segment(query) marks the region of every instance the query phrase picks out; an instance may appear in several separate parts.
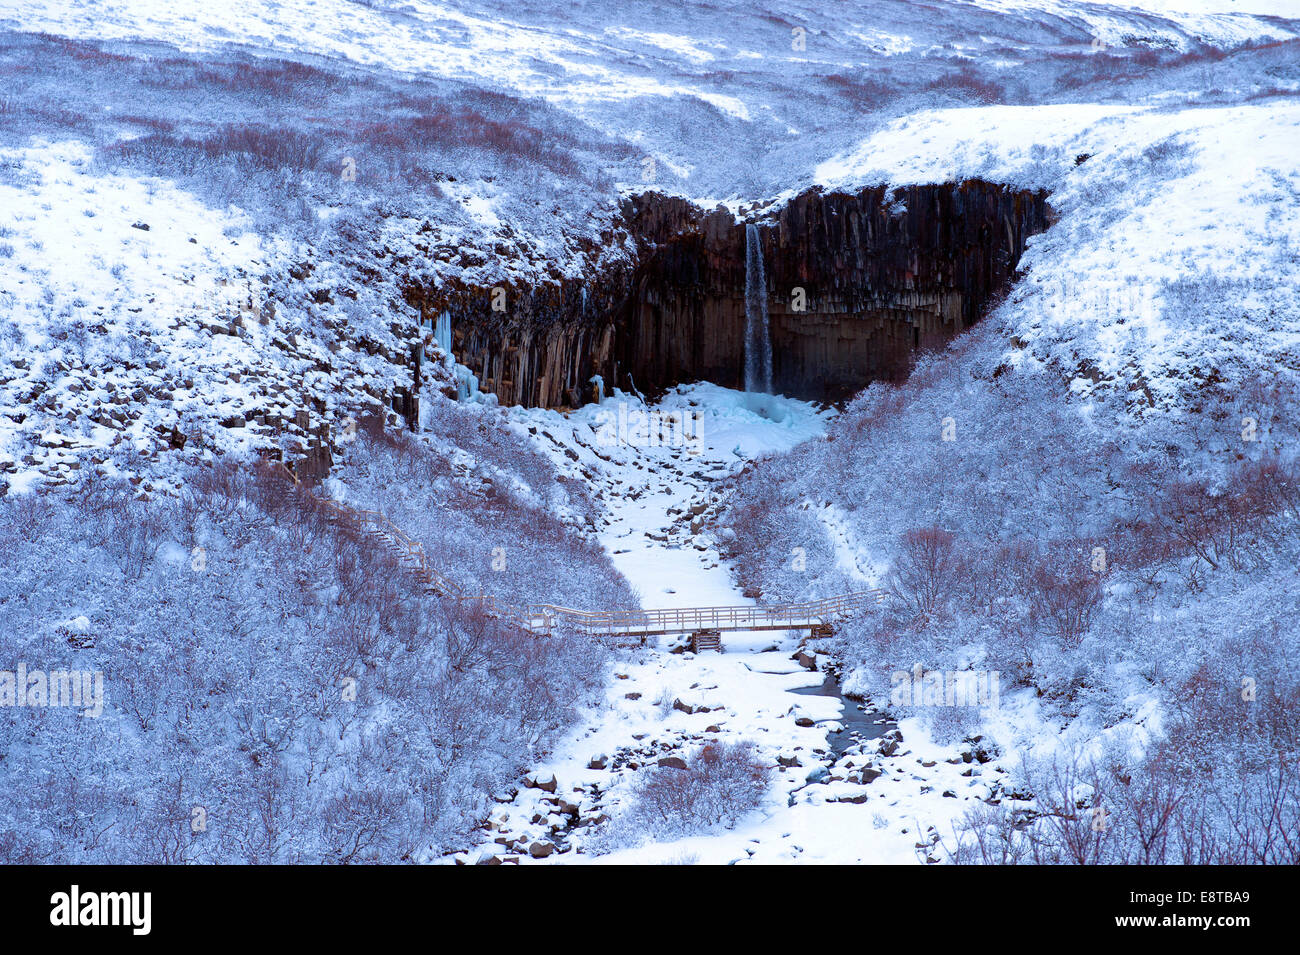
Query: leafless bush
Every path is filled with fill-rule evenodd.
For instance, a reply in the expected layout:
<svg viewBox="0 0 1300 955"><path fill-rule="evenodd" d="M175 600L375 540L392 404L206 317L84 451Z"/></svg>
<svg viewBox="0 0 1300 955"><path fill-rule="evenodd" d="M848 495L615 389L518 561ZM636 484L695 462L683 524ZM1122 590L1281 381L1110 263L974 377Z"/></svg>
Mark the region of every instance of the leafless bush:
<svg viewBox="0 0 1300 955"><path fill-rule="evenodd" d="M998 83L984 78L967 65L931 81L924 89L951 92L979 103L992 104L1003 102L1007 95L1006 88Z"/></svg>
<svg viewBox="0 0 1300 955"><path fill-rule="evenodd" d="M1253 723L1264 726L1263 741L1249 729L1253 721L1231 712L1230 693L1202 667L1184 688L1192 702L1171 714L1169 735L1156 743L1146 758L1131 766L1067 756L1046 766L1024 767L1020 786L1029 794L1016 805L981 806L954 828L955 844L945 847L954 863L994 864L1023 862L1041 864L1296 864L1300 859L1300 771L1295 758L1294 722L1272 716ZM1296 701L1274 693L1250 705L1274 711Z"/></svg>
<svg viewBox="0 0 1300 955"><path fill-rule="evenodd" d="M1083 554L1059 553L1039 557L1027 579L1031 614L1038 623L1045 626L1066 648L1076 647L1093 622L1103 603L1101 575L1093 571L1087 558Z"/></svg>
<svg viewBox="0 0 1300 955"><path fill-rule="evenodd" d="M936 526L907 531L902 537L889 582L890 591L900 603L919 616L930 616L951 598L961 578L963 568L955 548L955 535Z"/></svg>
<svg viewBox="0 0 1300 955"><path fill-rule="evenodd" d="M365 787L349 787L328 801L324 811L325 832L332 860L342 864L369 862L406 857L410 849L403 838L405 801L399 794L377 786Z"/></svg>
<svg viewBox="0 0 1300 955"><path fill-rule="evenodd" d="M770 786L771 766L762 760L751 742L710 743L686 760L686 768L659 767L647 771L634 787L634 803L623 823L638 835L650 834L659 837L684 835L717 825L732 827L744 816L762 805Z"/></svg>
<svg viewBox="0 0 1300 955"><path fill-rule="evenodd" d="M0 499L0 545L17 547L22 543L32 541L43 535L52 524L54 516L54 510L50 502L37 495L20 495L12 498Z"/></svg>
<svg viewBox="0 0 1300 955"><path fill-rule="evenodd" d="M832 74L823 77L823 81L840 96L846 99L856 107L865 110L872 110L881 108L899 96L898 89L870 78L853 77L842 74Z"/></svg>
<svg viewBox="0 0 1300 955"><path fill-rule="evenodd" d="M1219 492L1199 482L1181 481L1167 488L1158 513L1168 535L1179 543L1184 551L1215 570L1226 567L1235 571L1256 569L1266 563L1268 547L1275 535L1269 521L1277 511L1294 512L1296 505L1296 476L1294 471L1271 460L1259 464L1249 463L1238 469L1232 477L1229 488Z"/></svg>
<svg viewBox="0 0 1300 955"><path fill-rule="evenodd" d="M1104 805L1100 800L1099 773L1094 765L1069 756L1041 767L1024 767L1024 785L1033 793L1029 807L985 806L969 812L955 828L956 844L945 847L951 859L958 864L986 863L1095 864L1105 861L1106 849L1112 833Z"/></svg>

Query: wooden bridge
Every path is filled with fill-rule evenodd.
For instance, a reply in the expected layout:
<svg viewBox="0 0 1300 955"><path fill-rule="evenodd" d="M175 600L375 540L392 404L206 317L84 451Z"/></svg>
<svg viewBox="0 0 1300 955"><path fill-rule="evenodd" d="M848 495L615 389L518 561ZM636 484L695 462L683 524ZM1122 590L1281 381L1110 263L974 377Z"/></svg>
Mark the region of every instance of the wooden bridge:
<svg viewBox="0 0 1300 955"><path fill-rule="evenodd" d="M429 594L480 605L489 615L510 621L531 633L542 635L565 630L603 637L638 637L641 641L652 636L733 631L806 630L828 632L837 623L883 601L886 593L878 589L855 592L808 602L767 606L745 605L639 610L586 611L549 604L517 606L498 602L493 595L471 594L432 567L420 542L409 537L381 512L354 508L340 502L311 495L333 520L350 525L361 533L389 547ZM301 488L298 476L282 465L278 466Z"/></svg>
<svg viewBox="0 0 1300 955"><path fill-rule="evenodd" d="M767 606L752 605L609 611L582 611L550 605L541 605L525 608L524 626L532 632L545 633L561 622L572 629L597 635L625 635L643 637L711 631L817 630L828 627L884 599L882 591L870 590L802 603Z"/></svg>

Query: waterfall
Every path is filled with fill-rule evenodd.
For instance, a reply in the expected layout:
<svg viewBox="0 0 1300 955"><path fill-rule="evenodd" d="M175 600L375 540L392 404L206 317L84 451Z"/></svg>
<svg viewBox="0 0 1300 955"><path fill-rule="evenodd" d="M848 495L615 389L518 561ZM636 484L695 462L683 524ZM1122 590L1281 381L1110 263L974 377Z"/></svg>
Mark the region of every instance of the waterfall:
<svg viewBox="0 0 1300 955"><path fill-rule="evenodd" d="M745 306L746 320L744 350L745 358L745 391L771 393L772 358L767 301L767 289L760 238L756 224L748 224L746 228L746 273Z"/></svg>

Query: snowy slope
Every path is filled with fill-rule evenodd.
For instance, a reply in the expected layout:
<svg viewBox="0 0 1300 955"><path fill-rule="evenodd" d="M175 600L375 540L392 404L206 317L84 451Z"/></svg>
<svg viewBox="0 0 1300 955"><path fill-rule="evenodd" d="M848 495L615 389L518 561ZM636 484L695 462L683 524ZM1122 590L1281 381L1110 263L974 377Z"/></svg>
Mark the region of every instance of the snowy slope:
<svg viewBox="0 0 1300 955"><path fill-rule="evenodd" d="M930 83L944 84L953 70L976 70L985 82L1006 83L1020 96L1053 97L1060 72L1087 65L1068 59L1103 49L1125 58L1141 51L1185 52L1300 36L1300 13L1277 0L1260 0L1261 6L1221 10L1199 0L1129 0L1119 5L1070 0L947 0L943 3L897 0L843 5L832 17L816 2L777 0L758 6L730 0L684 7L665 25L662 9L652 2L570 4L559 17L548 3L483 4L411 0L278 2L255 0L232 7L189 0L107 0L89 8L77 0L12 0L0 14L0 28L90 40L159 42L198 56L236 47L264 56L283 56L456 81L554 103L654 154L666 173L714 189L715 165L729 170L732 180L760 155L774 154L768 164L782 170L817 161L824 139L837 139L846 120L869 126L891 103L873 83L934 97Z"/></svg>
<svg viewBox="0 0 1300 955"><path fill-rule="evenodd" d="M196 458L306 446L304 430L290 424L299 411L308 411L311 429L329 422L337 431L346 418L374 405L374 383L409 381L410 373L377 350L357 347L362 336L395 343L380 312L340 335L315 318L307 303L284 297L271 281L311 252L300 245L259 231L238 208L216 209L167 180L104 173L83 141L65 140L0 151L0 163L8 172L0 187L0 331L0 469L5 487L18 491L75 481L82 468L138 456L140 466L162 473L168 469L158 456L178 434L187 444L165 453ZM327 281L331 268L323 262L316 278ZM281 421L279 426L254 420L265 415Z"/></svg>
<svg viewBox="0 0 1300 955"><path fill-rule="evenodd" d="M1012 364L1032 357L1057 367L1080 396L1138 390L1132 409L1139 414L1170 411L1213 374L1241 388L1261 370L1295 376L1300 366L1300 106L1287 96L1238 107L1169 109L1103 105L1001 106L925 113L897 121L850 152L820 165L814 175L829 188L848 188L868 182L912 183L979 177L1050 190L1059 219L1046 233L1032 238L1020 266L1027 274L998 315L1017 344L1007 355ZM1189 283L1200 296L1197 307L1187 307Z"/></svg>

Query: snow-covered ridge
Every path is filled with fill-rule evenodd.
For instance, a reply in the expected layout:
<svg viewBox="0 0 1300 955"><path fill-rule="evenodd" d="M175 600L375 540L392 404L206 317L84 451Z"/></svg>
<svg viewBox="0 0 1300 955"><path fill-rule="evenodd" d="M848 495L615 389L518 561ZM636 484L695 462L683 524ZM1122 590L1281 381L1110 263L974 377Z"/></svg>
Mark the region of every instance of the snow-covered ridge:
<svg viewBox="0 0 1300 955"><path fill-rule="evenodd" d="M1140 387L1151 409L1172 410L1211 373L1240 385L1258 372L1300 374L1300 180L1300 103L1290 97L1276 97L1244 106L1169 109L1095 104L989 107L928 112L899 120L847 153L820 165L814 175L829 188L848 188L870 182L902 184L980 177L1048 190L1060 220L1046 232L1031 239L1020 267L1027 274L998 314L1019 347L1008 355L1013 364L1030 355L1061 368L1081 395ZM1200 308L1186 308L1188 294L1203 290Z"/></svg>

